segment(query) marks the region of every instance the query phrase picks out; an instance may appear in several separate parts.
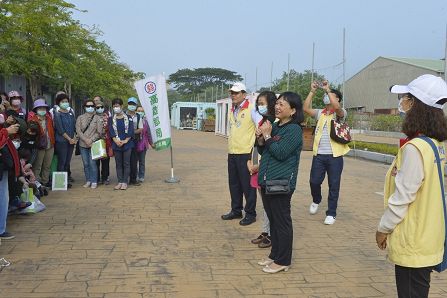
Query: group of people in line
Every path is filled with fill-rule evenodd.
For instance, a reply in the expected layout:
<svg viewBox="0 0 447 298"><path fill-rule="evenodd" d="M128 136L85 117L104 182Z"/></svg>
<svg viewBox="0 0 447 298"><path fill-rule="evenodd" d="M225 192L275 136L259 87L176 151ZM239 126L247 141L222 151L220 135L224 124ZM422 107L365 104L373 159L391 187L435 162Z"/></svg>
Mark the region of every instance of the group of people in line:
<svg viewBox="0 0 447 298"><path fill-rule="evenodd" d="M126 190L129 185L139 186L145 180L145 159L147 150L154 146L144 111L136 98L132 97L127 100L127 110L124 110L124 103L121 98L112 99L110 111L103 97L98 96L83 101L83 113L76 117L74 109L70 105L70 98L65 92L58 92L55 97L55 105L50 107L43 96L34 99L32 109L28 110L24 108L24 99L18 91L1 92L0 115L0 239L12 239L16 237L6 230L8 212L26 208L31 204L22 198L22 193L31 189L37 198L48 195L52 187L51 172L66 172L68 179L67 187L71 188L74 181L70 166L73 154L81 155L85 179L84 188L96 189L100 184L110 185L110 158L114 156L118 181L114 190ZM99 141L105 145L106 154L99 158L93 158L91 149L93 144Z"/></svg>
<svg viewBox="0 0 447 298"><path fill-rule="evenodd" d="M329 227L336 222L341 180L344 162L342 157L350 151L348 144L331 137L332 121L342 122L346 120L347 112L342 107L343 95L326 81L311 83L309 94L303 102L299 93L285 92L278 96L270 91L261 92L253 103L248 99L245 85L239 82L234 84L229 91L233 106L228 116L230 128L228 143L228 174L232 210L220 217L224 220L240 219L239 224L245 226L256 222L256 211L257 191L263 200L262 234L250 241L262 248L271 247L270 254L258 262L264 272L275 273L288 270L292 262L293 228L291 213L291 199L296 186L301 151L303 146L302 125L305 113L316 120L313 148L313 156L309 180L312 199L309 205L310 216L317 214L322 201L321 186L327 173L329 187L327 209L323 223ZM445 219L445 202L443 196L443 181L439 173L444 173L445 157L444 142L447 138L447 123L443 110L447 97L447 83L442 79L432 75L422 75L406 85L395 85L389 90L399 96L398 110L405 116L402 130L407 136L386 176L384 198L385 209L376 233L377 246L382 249L388 248L388 259L395 264L396 282L399 297L428 297L431 271L445 259L444 245L446 240ZM325 107L321 109L312 109L312 101L318 88L322 88L324 92L323 100ZM439 172L436 157L437 153L440 157ZM243 207L243 197L247 202Z"/></svg>

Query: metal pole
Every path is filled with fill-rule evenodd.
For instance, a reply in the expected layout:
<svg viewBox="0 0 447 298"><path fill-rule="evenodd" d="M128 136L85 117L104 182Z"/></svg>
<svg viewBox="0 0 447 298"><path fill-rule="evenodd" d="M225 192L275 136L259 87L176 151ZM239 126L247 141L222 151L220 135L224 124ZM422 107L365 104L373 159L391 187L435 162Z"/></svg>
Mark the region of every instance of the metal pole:
<svg viewBox="0 0 447 298"><path fill-rule="evenodd" d="M342 107L345 108L345 103L346 99L345 92L345 72L346 64L345 47L345 28L343 28L343 79L342 92L343 96Z"/></svg>
<svg viewBox="0 0 447 298"><path fill-rule="evenodd" d="M272 90L273 80L272 82L273 72L273 62L271 63L270 78L270 91Z"/></svg>
<svg viewBox="0 0 447 298"><path fill-rule="evenodd" d="M447 83L447 23L446 26L446 42L445 49L444 66L444 79Z"/></svg>
<svg viewBox="0 0 447 298"><path fill-rule="evenodd" d="M312 58L312 63L311 78L311 82L315 81L314 80L314 65L315 49L315 42L313 42Z"/></svg>
<svg viewBox="0 0 447 298"><path fill-rule="evenodd" d="M211 92L212 90L211 95L211 103L213 101L214 95L214 87L212 86Z"/></svg>
<svg viewBox="0 0 447 298"><path fill-rule="evenodd" d="M171 166L171 174L170 178L166 179L165 182L168 183L176 183L180 182L180 179L176 178L174 175L174 170L173 155L172 142L170 148Z"/></svg>
<svg viewBox="0 0 447 298"><path fill-rule="evenodd" d="M288 67L287 82L287 91L289 91L290 75L290 53L288 53Z"/></svg>
<svg viewBox="0 0 447 298"><path fill-rule="evenodd" d="M258 67L256 67L256 75L255 88L255 92L257 92L258 88L258 84L257 86L258 82Z"/></svg>

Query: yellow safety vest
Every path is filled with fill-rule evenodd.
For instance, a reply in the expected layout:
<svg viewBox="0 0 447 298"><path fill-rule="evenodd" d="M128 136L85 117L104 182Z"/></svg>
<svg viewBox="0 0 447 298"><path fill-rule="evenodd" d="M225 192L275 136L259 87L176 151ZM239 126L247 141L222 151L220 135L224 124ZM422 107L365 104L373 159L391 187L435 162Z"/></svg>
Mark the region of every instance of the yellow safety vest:
<svg viewBox="0 0 447 298"><path fill-rule="evenodd" d="M318 152L318 147L322 136L324 125L327 125L327 130L330 135L331 127L331 120L335 119L336 116L335 113L328 115L321 113L320 117L317 123L314 140L313 147L313 155L316 156ZM351 150L347 144L341 144L334 141L330 138L330 142L332 150L333 157L338 157L346 154Z"/></svg>
<svg viewBox="0 0 447 298"><path fill-rule="evenodd" d="M389 236L387 242L389 260L395 264L406 267L418 268L436 265L440 263L443 258L445 233L443 206L441 198L441 190L437 166L432 147L425 141L415 137L401 148L386 175L384 191L384 197L385 209L388 205L388 200L395 191L395 177L391 175L394 167L399 171L402 163L402 150L409 143L414 145L419 150L423 160L424 174L424 180L416 195L416 199L409 205L407 214L401 222L396 226L394 230ZM444 144L432 139L434 143L438 146L442 163L442 172L444 175L445 155L445 151Z"/></svg>
<svg viewBox="0 0 447 298"><path fill-rule="evenodd" d="M239 111L236 118L235 118L232 110L229 111L229 128L230 130L228 142L228 148L229 154L249 154L251 151L255 141L255 130L256 128L251 116L251 112L254 107L247 99L246 101L242 106Z"/></svg>

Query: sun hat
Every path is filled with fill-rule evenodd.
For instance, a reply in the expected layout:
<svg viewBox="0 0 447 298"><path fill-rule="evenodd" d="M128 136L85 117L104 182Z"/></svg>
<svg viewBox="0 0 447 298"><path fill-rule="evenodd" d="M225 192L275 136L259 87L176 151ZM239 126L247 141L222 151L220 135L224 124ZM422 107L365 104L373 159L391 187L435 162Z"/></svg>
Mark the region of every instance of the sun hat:
<svg viewBox="0 0 447 298"><path fill-rule="evenodd" d="M409 93L421 101L425 104L429 106L437 108L442 109L444 105L444 102L438 102L443 99L447 99L447 85L445 81L441 78L430 74L425 74L418 77L412 81L407 85L393 85L390 89L391 93L400 94Z"/></svg>

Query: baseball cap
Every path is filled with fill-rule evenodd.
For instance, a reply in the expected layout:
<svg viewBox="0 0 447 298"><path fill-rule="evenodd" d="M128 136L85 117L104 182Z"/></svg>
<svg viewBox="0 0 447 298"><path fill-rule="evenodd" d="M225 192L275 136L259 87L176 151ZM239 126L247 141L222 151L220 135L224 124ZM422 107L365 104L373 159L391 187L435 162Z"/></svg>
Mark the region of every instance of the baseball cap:
<svg viewBox="0 0 447 298"><path fill-rule="evenodd" d="M138 99L134 97L130 97L128 100L128 104L131 103L135 103L133 104L138 105Z"/></svg>
<svg viewBox="0 0 447 298"><path fill-rule="evenodd" d="M437 103L442 99L447 99L447 85L445 81L441 78L430 74L425 74L418 77L412 81L407 85L393 85L390 89L391 93L400 94L409 93L421 101L425 104L429 106L441 109L443 108L444 103Z"/></svg>
<svg viewBox="0 0 447 298"><path fill-rule="evenodd" d="M241 82L237 82L235 83L234 83L232 87L229 89L230 91L239 92L244 91L245 93L246 89L246 86Z"/></svg>

